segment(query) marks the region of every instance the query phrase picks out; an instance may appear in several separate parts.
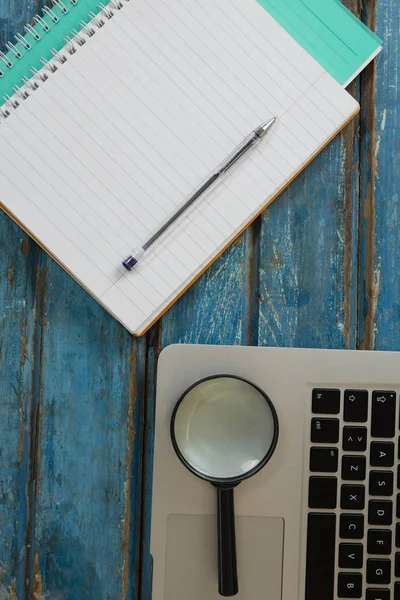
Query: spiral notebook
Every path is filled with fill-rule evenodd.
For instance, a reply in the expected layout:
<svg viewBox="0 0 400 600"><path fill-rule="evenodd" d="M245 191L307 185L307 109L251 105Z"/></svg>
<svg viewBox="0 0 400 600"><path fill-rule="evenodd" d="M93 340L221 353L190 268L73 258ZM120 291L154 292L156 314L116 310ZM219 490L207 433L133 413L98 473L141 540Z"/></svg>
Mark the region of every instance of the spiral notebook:
<svg viewBox="0 0 400 600"><path fill-rule="evenodd" d="M10 98L1 108L0 145L1 201L4 209L109 311L135 335L141 335L346 124L359 110L358 104L325 69L308 54L256 0L171 0L167 3L160 0L114 1L101 11ZM121 261L169 216L255 127L272 116L279 118L267 138L177 221L129 273Z"/></svg>
<svg viewBox="0 0 400 600"><path fill-rule="evenodd" d="M344 87L357 76L360 72L382 49L381 40L358 19L338 0L263 0L258 0L261 4L292 37ZM32 24L27 24L24 29L24 36L17 32L14 41L6 44L7 53L0 56L0 105L4 96L13 94L15 86L20 86L24 79L31 77L53 53L58 51L99 12L104 10L104 5L97 0L53 0L53 8L43 7L43 14L34 16Z"/></svg>

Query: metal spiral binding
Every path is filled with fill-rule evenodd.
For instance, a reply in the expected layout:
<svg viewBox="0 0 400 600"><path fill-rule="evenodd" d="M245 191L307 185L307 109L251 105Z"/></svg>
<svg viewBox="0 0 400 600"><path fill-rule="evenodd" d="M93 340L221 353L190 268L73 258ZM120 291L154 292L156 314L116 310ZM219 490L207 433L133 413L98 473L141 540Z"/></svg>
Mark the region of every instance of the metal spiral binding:
<svg viewBox="0 0 400 600"><path fill-rule="evenodd" d="M33 38L36 41L40 40L40 36L34 29L30 24L28 24L24 26L27 36L29 33Z"/></svg>
<svg viewBox="0 0 400 600"><path fill-rule="evenodd" d="M49 14L53 22L56 23L60 20L59 19L57 15L49 7L45 6L42 10L45 15Z"/></svg>
<svg viewBox="0 0 400 600"><path fill-rule="evenodd" d="M101 28L104 24L104 20L101 18L100 13L97 15L96 15L92 12L90 12L89 15L92 24L98 28Z"/></svg>
<svg viewBox="0 0 400 600"><path fill-rule="evenodd" d="M18 59L22 58L22 55L15 45L10 42L6 43L6 48L13 53L16 58Z"/></svg>
<svg viewBox="0 0 400 600"><path fill-rule="evenodd" d="M41 26L44 32L48 32L50 29L48 25L41 16L37 15L35 15L33 19L33 21L37 24Z"/></svg>
<svg viewBox="0 0 400 600"><path fill-rule="evenodd" d="M31 49L31 45L23 36L19 34L15 34L15 36L16 40L20 42L25 48L26 50L30 50Z"/></svg>
<svg viewBox="0 0 400 600"><path fill-rule="evenodd" d="M42 67L39 71L33 67L30 70L32 78L22 77L22 86L14 86L12 96L7 95L3 97L4 103L0 108L0 123L7 118L36 90L48 79L49 75L56 72L60 66L68 60L69 56L75 54L79 47L85 44L87 40L95 34L97 30L104 26L106 20L110 20L130 0L112 0L106 5L101 3L97 4L98 14L90 12L88 16L89 22L80 21L80 31L72 30L69 35L63 38L64 47L60 50L51 49L52 58L48 60L43 56L40 60ZM30 50L32 46L31 40L38 40L50 30L49 26L40 15L35 15L33 21L36 25L40 25L42 29L41 36L29 23L25 27L25 35L16 34L15 39L23 45L26 50ZM0 51L0 78L4 76L7 69L11 69L14 64L6 54ZM22 56L15 44L8 42L5 46L14 56L18 61ZM51 8L45 6L42 10L44 15L48 15L55 24L60 19ZM65 0L52 0L53 5L59 7L64 15L68 12ZM74 5L80 0L67 0Z"/></svg>
<svg viewBox="0 0 400 600"><path fill-rule="evenodd" d="M2 60L4 64L5 64L7 68L11 68L13 63L11 62L3 52L0 52L0 60Z"/></svg>
<svg viewBox="0 0 400 600"><path fill-rule="evenodd" d="M65 36L62 41L63 41L65 50L71 54L71 55L75 53L76 51L76 47L73 41L74 40L71 40L70 36Z"/></svg>
<svg viewBox="0 0 400 600"><path fill-rule="evenodd" d="M52 2L53 6L57 6L56 5L60 7L61 11L63 14L67 14L68 10L64 3L60 0L52 0Z"/></svg>
<svg viewBox="0 0 400 600"><path fill-rule="evenodd" d="M71 39L72 44L76 43L78 46L82 46L86 42L86 38L80 31L72 30L71 34L72 36L72 41Z"/></svg>

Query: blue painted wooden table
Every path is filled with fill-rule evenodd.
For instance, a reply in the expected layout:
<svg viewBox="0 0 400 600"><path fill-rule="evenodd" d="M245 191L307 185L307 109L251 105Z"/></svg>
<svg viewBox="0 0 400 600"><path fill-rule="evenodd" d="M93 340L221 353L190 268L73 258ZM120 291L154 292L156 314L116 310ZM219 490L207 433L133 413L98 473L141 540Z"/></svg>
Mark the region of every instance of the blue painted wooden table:
<svg viewBox="0 0 400 600"><path fill-rule="evenodd" d="M385 50L349 90L361 101L362 113L214 265L144 338L134 339L2 213L0 219L0 600L149 600L149 564L148 549L154 386L157 356L164 345L179 342L400 350L400 85L400 21L398 0L348 0L347 5L383 37ZM0 47L41 8L32 0L0 0Z"/></svg>

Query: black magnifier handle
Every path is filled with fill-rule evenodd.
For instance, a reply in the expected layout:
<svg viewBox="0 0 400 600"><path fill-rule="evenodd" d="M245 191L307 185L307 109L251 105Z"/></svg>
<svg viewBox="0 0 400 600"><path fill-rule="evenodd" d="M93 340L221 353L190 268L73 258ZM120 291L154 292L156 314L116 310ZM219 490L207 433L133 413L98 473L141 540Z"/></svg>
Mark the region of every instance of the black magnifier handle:
<svg viewBox="0 0 400 600"><path fill-rule="evenodd" d="M217 508L218 530L218 571L219 593L221 596L228 597L235 596L238 592L237 560L236 553L235 519L234 508L234 491L233 487L227 488L221 487L217 487L217 492L218 504Z"/></svg>

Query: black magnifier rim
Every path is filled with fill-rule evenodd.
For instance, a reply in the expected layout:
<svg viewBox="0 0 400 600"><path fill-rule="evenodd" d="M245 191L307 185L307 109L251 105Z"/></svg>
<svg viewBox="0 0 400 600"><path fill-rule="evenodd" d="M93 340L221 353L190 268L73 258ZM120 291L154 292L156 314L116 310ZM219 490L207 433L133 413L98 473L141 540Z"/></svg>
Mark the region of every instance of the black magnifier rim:
<svg viewBox="0 0 400 600"><path fill-rule="evenodd" d="M276 410L272 402L268 396L262 389L252 382L240 376L229 374L218 374L205 377L199 380L186 389L177 402L172 413L170 424L170 432L172 444L179 459L188 470L201 479L216 485L236 485L254 475L263 468L272 456L277 445L279 434L279 423ZM226 378L239 380L250 385L262 395L269 406L273 418L274 432L270 447L265 455L258 465L244 474L236 477L220 478L208 477L193 467L185 458L182 454L176 441L174 427L177 413L181 404L191 390L207 381L220 378Z"/></svg>

